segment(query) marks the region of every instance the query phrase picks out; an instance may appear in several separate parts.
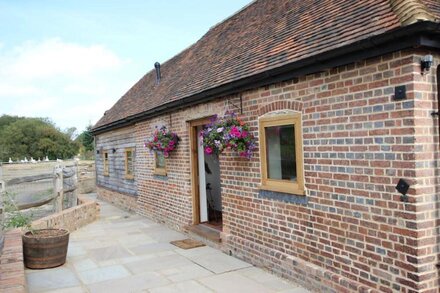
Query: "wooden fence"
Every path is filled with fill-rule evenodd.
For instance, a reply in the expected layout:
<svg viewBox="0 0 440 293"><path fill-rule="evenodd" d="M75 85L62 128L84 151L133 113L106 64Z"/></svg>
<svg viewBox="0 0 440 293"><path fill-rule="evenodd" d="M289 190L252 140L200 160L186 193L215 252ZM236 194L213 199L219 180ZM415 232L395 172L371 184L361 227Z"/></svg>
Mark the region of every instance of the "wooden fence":
<svg viewBox="0 0 440 293"><path fill-rule="evenodd" d="M0 199L0 252L3 241L3 233L2 224L6 215L3 206L4 196L13 194L12 198L16 207L20 210L24 210L33 211L33 209L47 205L52 213L56 213L68 208L73 207L77 205L78 169L77 163L72 165L64 166L60 165L50 166L52 172L47 168L44 170L38 170L39 174L11 178L11 176L5 176L5 171L0 168L0 193L2 195ZM44 196L33 196L32 192L39 192L41 195L42 189ZM50 209L49 204L54 207ZM24 197L19 195L25 194ZM25 202L22 198L26 198ZM48 216L46 214L41 216ZM1 180L3 178L7 180Z"/></svg>

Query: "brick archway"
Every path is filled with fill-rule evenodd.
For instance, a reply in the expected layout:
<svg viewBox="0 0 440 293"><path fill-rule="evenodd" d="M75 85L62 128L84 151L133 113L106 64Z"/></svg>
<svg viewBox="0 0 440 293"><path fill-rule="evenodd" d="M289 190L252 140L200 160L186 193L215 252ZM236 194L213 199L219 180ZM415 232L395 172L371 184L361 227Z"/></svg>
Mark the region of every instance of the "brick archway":
<svg viewBox="0 0 440 293"><path fill-rule="evenodd" d="M302 102L298 101L276 101L278 102L273 102L265 105L259 108L256 113L258 117L270 112L280 110L292 110L300 112L302 112L303 104Z"/></svg>

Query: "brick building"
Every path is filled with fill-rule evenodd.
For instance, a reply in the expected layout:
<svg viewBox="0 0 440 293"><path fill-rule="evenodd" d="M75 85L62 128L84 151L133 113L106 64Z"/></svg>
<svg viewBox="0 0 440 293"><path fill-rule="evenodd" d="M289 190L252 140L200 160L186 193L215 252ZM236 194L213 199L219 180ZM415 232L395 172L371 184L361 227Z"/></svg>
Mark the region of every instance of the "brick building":
<svg viewBox="0 0 440 293"><path fill-rule="evenodd" d="M197 42L143 77L95 125L98 196L177 229L205 237L226 252L299 282L308 288L323 292L438 292L440 254L439 145L438 107L440 47L440 2L435 0L310 1L256 0L209 31ZM205 155L197 134L213 115L222 115L228 111L235 111L250 128L257 140L258 149L250 160L228 150L218 157ZM181 140L176 150L166 159L147 150L143 144L157 126L165 126L178 134ZM409 184L408 192L395 189L400 181ZM286 155L285 148L296 150Z"/></svg>

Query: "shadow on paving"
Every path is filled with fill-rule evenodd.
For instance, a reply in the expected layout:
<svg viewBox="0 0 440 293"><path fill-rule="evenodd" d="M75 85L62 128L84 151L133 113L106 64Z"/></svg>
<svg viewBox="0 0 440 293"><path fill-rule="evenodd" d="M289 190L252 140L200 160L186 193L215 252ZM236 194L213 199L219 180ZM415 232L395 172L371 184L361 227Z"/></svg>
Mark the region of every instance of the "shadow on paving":
<svg viewBox="0 0 440 293"><path fill-rule="evenodd" d="M185 239L186 235L172 230L163 225L156 223L138 215L126 212L105 202L101 202L101 216L99 220L72 233L70 237L68 256L66 264L58 268L43 270L25 270L29 292L128 292L277 292L309 292L298 285L284 280L233 257L227 255L218 250L206 246L187 250L181 249L169 243L171 241Z"/></svg>

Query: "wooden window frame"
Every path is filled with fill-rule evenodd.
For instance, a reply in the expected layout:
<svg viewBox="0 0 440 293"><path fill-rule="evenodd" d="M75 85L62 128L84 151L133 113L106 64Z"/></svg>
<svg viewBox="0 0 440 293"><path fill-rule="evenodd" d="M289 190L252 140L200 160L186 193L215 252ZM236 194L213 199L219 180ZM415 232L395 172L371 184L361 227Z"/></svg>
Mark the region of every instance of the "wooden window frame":
<svg viewBox="0 0 440 293"><path fill-rule="evenodd" d="M103 175L105 176L109 176L109 153L108 151L104 151L103 154ZM106 157L107 154L107 159Z"/></svg>
<svg viewBox="0 0 440 293"><path fill-rule="evenodd" d="M124 151L124 156L125 174L125 179L133 180L134 178L134 148L126 148ZM126 155L130 152L131 152L132 164L132 170L131 174L128 173L129 169L128 168L128 155Z"/></svg>
<svg viewBox="0 0 440 293"><path fill-rule="evenodd" d="M259 120L259 136L260 148L261 170L261 184L260 189L298 195L305 195L304 182L303 154L302 137L302 130L301 113L293 113L291 114L284 114L262 117ZM295 132L295 148L296 164L297 178L296 182L291 182L286 180L268 179L267 168L266 141L265 130L266 127L277 126L282 126L285 125L293 125Z"/></svg>
<svg viewBox="0 0 440 293"><path fill-rule="evenodd" d="M166 158L164 157L165 166L163 168L157 167L157 152L154 152L154 174L157 175L163 176L167 176L166 163Z"/></svg>

